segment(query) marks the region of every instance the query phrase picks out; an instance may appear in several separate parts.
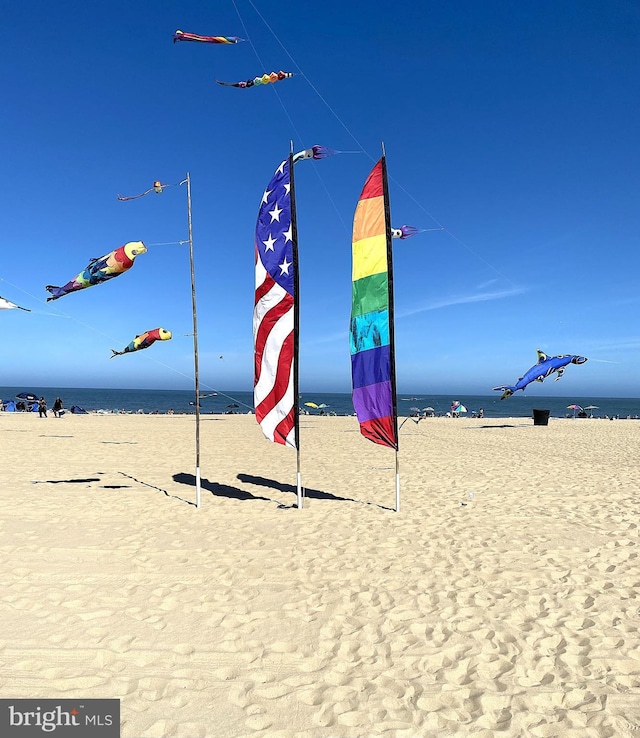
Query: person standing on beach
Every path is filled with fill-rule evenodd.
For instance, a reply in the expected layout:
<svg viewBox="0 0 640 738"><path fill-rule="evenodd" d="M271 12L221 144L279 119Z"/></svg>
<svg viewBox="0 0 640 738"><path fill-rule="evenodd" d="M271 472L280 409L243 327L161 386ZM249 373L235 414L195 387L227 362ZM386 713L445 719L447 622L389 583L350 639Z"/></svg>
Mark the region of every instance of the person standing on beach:
<svg viewBox="0 0 640 738"><path fill-rule="evenodd" d="M63 408L63 403L60 397L56 397L56 398L52 407L53 413L54 413L54 417L58 418L61 417L61 412Z"/></svg>
<svg viewBox="0 0 640 738"><path fill-rule="evenodd" d="M38 407L39 417L47 417L47 406L45 398L41 396L38 402Z"/></svg>

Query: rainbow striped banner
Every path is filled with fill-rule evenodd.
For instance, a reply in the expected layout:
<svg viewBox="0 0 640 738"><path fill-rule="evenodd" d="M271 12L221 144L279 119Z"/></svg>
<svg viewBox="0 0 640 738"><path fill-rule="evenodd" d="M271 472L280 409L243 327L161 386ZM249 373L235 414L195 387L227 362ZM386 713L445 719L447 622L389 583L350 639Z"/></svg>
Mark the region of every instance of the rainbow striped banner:
<svg viewBox="0 0 640 738"><path fill-rule="evenodd" d="M393 309L393 281L389 201L385 158L384 155L371 171L362 191L354 216L352 250L352 306L350 331L353 402L362 435L378 444L398 449L397 409L396 402Z"/></svg>

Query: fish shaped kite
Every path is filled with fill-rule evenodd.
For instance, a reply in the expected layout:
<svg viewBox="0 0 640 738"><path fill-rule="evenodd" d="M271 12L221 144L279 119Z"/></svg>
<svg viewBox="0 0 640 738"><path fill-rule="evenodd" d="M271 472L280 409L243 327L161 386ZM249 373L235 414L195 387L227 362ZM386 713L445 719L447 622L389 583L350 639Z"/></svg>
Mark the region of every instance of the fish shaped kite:
<svg viewBox="0 0 640 738"><path fill-rule="evenodd" d="M318 160L330 157L337 154L346 153L320 145L315 145L308 149L302 150L293 155L293 162L296 163L302 160L311 158L312 159Z"/></svg>
<svg viewBox="0 0 640 738"><path fill-rule="evenodd" d="M240 81L235 83L230 83L217 80L216 81L219 85L240 88L245 88L277 82L294 76L294 73L280 71L276 72L266 73L261 76L256 76L255 78L244 81Z"/></svg>
<svg viewBox="0 0 640 738"><path fill-rule="evenodd" d="M117 351L111 348L112 354L111 359L116 356L141 350L148 348L157 341L164 341L172 339L172 333L164 328L157 328L136 336L122 351Z"/></svg>
<svg viewBox="0 0 640 738"><path fill-rule="evenodd" d="M501 386L495 387L492 389L504 392L499 400L509 397L519 390L524 390L532 381L542 382L553 373L558 374L554 381L558 381L562 376L567 365L574 364L578 365L586 362L587 358L576 355L568 355L548 356L543 352L538 349L538 362L532 367L512 386Z"/></svg>
<svg viewBox="0 0 640 738"><path fill-rule="evenodd" d="M219 44L235 44L245 40L236 36L226 37L228 36L205 36L176 30L173 37L173 42L182 41L188 41L204 43Z"/></svg>
<svg viewBox="0 0 640 738"><path fill-rule="evenodd" d="M126 196L118 195L117 198L120 201L125 201L137 199L146 195L152 192L158 193L158 194L162 193L164 189L170 185L162 183L159 181L154 181L153 186L144 192L134 196Z"/></svg>
<svg viewBox="0 0 640 738"><path fill-rule="evenodd" d="M413 226L408 225L404 225L397 229L392 227L392 238L398 238L404 240L425 231L424 230Z"/></svg>
<svg viewBox="0 0 640 738"><path fill-rule="evenodd" d="M31 310L20 306L0 296L0 310L5 309L18 309L30 312Z"/></svg>
<svg viewBox="0 0 640 738"><path fill-rule="evenodd" d="M46 289L52 296L46 299L49 301L58 299L72 292L84 289L116 277L130 269L138 255L146 253L147 249L143 242L139 241L129 242L102 257L92 259L84 270L73 279L61 287L47 284Z"/></svg>

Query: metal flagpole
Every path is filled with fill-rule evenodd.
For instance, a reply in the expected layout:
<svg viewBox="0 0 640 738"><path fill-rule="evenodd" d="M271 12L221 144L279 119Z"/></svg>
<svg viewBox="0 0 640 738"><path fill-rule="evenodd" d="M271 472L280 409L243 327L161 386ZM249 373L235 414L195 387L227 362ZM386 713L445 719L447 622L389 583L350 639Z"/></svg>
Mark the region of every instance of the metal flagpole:
<svg viewBox="0 0 640 738"><path fill-rule="evenodd" d="M302 498L301 471L300 466L300 451L298 446L297 450L297 471L296 475L297 497L297 503L298 509L302 509L303 505Z"/></svg>
<svg viewBox="0 0 640 738"><path fill-rule="evenodd" d="M400 481L399 460L398 451L396 448L395 457L395 471L396 477L395 481L396 495L396 500L395 511L398 512L400 511Z"/></svg>
<svg viewBox="0 0 640 738"><path fill-rule="evenodd" d="M400 512L400 495L399 450L399 443L396 383L395 344L395 326L394 293L392 240L388 180L386 161L386 153L384 143L382 141L382 175L386 233L387 247L387 263L389 298L389 332L390 354L391 384L394 432L395 436L395 511Z"/></svg>
<svg viewBox="0 0 640 738"><path fill-rule="evenodd" d="M196 471L196 507L201 508L201 487L200 464L200 402L198 344L195 277L193 250L192 219L191 194L191 183L189 171L186 173L187 195L188 233L191 280L193 331L194 361L195 385L195 405L196 427L195 433Z"/></svg>
<svg viewBox="0 0 640 738"><path fill-rule="evenodd" d="M296 449L296 471L297 505L298 509L302 509L303 504L302 499L301 471L300 460L299 395L299 269L297 223L295 200L294 168L293 151L293 141L290 141L289 168L292 242L294 297L294 355L293 370L294 414Z"/></svg>

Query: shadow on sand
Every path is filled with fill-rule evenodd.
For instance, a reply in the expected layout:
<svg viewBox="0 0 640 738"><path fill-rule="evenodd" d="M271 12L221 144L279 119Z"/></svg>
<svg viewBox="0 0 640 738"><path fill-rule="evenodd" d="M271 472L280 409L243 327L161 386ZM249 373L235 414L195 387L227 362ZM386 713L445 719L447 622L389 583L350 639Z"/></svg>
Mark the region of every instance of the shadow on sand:
<svg viewBox="0 0 640 738"><path fill-rule="evenodd" d="M531 423L509 424L505 423L505 424L478 425L468 426L464 429L472 429L476 430L483 429L506 428L516 428L529 427L533 424Z"/></svg>
<svg viewBox="0 0 640 738"><path fill-rule="evenodd" d="M162 492L166 497L177 499L187 504L191 505L196 506L195 502L185 499L177 495L171 495L168 491L156 486L138 479L134 477L123 472L117 472L121 475L137 483L155 490Z"/></svg>
<svg viewBox="0 0 640 738"><path fill-rule="evenodd" d="M278 502L268 497L257 496L239 488L210 481L207 479L201 479L201 488L210 492L215 496L219 496L237 500L259 500L271 502ZM188 473L178 473L173 475L173 480L178 483L196 487L196 480L195 475Z"/></svg>
<svg viewBox="0 0 640 738"><path fill-rule="evenodd" d="M271 488L282 492L289 493L297 496L297 488L293 485L280 482L272 479L246 474L238 474L237 477L240 481L247 483ZM310 499L343 501L369 505L383 509L392 509L387 507L373 503L360 501L353 498L343 497L330 493L319 490L303 487L303 497Z"/></svg>
<svg viewBox="0 0 640 738"><path fill-rule="evenodd" d="M102 481L98 478L78 478L76 479L71 479L49 480L42 480L32 481L33 484L43 483L50 484L56 484L79 483L88 483Z"/></svg>

